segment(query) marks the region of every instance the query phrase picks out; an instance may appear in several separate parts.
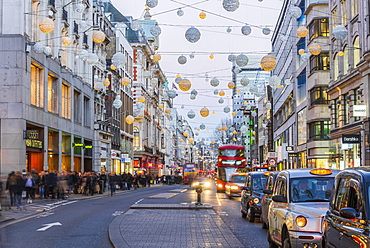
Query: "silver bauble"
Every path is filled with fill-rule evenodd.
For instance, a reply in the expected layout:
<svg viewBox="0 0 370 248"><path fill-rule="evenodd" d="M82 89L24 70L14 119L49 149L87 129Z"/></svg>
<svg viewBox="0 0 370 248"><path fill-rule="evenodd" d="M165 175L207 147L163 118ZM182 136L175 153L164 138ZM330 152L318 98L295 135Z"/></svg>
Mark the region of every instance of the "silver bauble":
<svg viewBox="0 0 370 248"><path fill-rule="evenodd" d="M200 38L201 34L199 30L197 28L193 27L192 27L188 29L185 34L185 38L190 42L193 43L197 42Z"/></svg>
<svg viewBox="0 0 370 248"><path fill-rule="evenodd" d="M241 30L242 34L245 35L249 35L251 32L251 27L247 25L246 25L242 27Z"/></svg>

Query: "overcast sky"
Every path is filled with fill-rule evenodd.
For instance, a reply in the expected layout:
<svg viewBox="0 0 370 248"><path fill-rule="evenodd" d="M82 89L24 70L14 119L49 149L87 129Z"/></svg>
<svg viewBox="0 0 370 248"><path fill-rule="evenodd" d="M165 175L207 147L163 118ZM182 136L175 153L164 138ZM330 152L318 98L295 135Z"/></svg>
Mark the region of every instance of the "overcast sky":
<svg viewBox="0 0 370 248"><path fill-rule="evenodd" d="M214 130L223 118L231 118L231 113L225 114L222 109L227 105L231 106L231 90L228 90L227 85L231 80L231 63L227 60L227 56L232 53L236 55L243 53L247 55L259 54L264 55L271 51L271 38L282 4L282 0L240 0L240 7L234 12L227 12L222 5L223 0L158 0L158 5L150 10L153 20L157 21L162 31L160 37L160 44L158 52L162 57L160 64L170 83L174 82L177 73L183 78L188 78L192 83L192 88L186 92L177 89L179 96L174 99L174 104L180 114L186 117L193 129L204 123L209 131L203 130L197 138L212 136ZM110 0L125 16L131 16L135 19L143 19L145 8L146 0ZM185 31L192 26L198 28L202 34L199 41L195 43L188 42L185 38ZM210 78L217 77L220 81L220 85L215 88L205 81L206 72ZM215 89L227 91L222 105L218 103L219 96L212 94ZM217 112L204 118L199 115L199 111L202 107L206 107L211 111ZM251 35L246 36L241 33L241 27L246 24L252 27ZM182 55L187 56L187 63L181 66L176 60ZM191 89L198 90L198 96L194 101L189 98ZM192 109L198 115L193 119L189 119L186 114ZM266 27L271 28L271 34L267 35L262 34L262 29ZM206 13L206 19L200 19L199 15L202 11ZM176 13L181 8L185 14L181 17ZM229 34L226 30L229 26L232 30ZM188 57L194 51L194 59ZM214 59L209 58L210 54L214 54Z"/></svg>

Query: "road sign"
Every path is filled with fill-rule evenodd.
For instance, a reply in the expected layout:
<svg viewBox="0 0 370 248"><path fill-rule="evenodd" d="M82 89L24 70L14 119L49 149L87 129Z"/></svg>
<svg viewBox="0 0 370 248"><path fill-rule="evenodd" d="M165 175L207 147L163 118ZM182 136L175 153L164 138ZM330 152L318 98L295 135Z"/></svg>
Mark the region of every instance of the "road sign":
<svg viewBox="0 0 370 248"><path fill-rule="evenodd" d="M268 152L268 157L271 158L276 158L277 156L277 152Z"/></svg>
<svg viewBox="0 0 370 248"><path fill-rule="evenodd" d="M277 162L275 158L271 158L267 160L269 161L268 162L269 166L276 166Z"/></svg>

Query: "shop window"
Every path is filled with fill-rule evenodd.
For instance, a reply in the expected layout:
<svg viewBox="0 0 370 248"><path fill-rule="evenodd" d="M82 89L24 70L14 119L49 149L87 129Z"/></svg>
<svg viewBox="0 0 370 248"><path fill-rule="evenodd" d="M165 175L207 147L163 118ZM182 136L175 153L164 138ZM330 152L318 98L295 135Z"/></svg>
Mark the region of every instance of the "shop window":
<svg viewBox="0 0 370 248"><path fill-rule="evenodd" d="M139 129L136 127L134 127L134 136L133 145L135 150L139 150L140 148L140 136Z"/></svg>
<svg viewBox="0 0 370 248"><path fill-rule="evenodd" d="M30 104L42 108L44 107L44 83L43 68L40 67L34 64L31 64L31 71L30 80L31 78L30 85Z"/></svg>
<svg viewBox="0 0 370 248"><path fill-rule="evenodd" d="M74 122L79 123L81 123L81 93L77 91L74 91L74 103L73 101L74 107L73 113L74 117Z"/></svg>
<svg viewBox="0 0 370 248"><path fill-rule="evenodd" d="M347 93L342 96L343 101L342 118L342 124L345 125L349 123L349 105L348 101L350 98L349 99L349 94Z"/></svg>
<svg viewBox="0 0 370 248"><path fill-rule="evenodd" d="M314 19L309 26L309 36L311 40L314 37L328 37L329 35L329 22L328 18L324 18L322 19Z"/></svg>
<svg viewBox="0 0 370 248"><path fill-rule="evenodd" d="M329 52L322 52L318 55L314 55L310 57L310 66L311 70L310 72L312 73L316 71L325 71L330 70L330 61Z"/></svg>
<svg viewBox="0 0 370 248"><path fill-rule="evenodd" d="M344 75L347 74L348 70L348 62L349 64L348 57L348 46L345 46L343 50L343 73Z"/></svg>
<svg viewBox="0 0 370 248"><path fill-rule="evenodd" d="M310 96L311 106L317 105L328 104L329 104L328 96L327 91L326 93L327 87L325 86L323 87L314 87L314 88L310 90Z"/></svg>
<svg viewBox="0 0 370 248"><path fill-rule="evenodd" d="M306 87L306 70L303 70L300 75L299 75L297 79L298 83L297 88L297 106L301 104L302 102L306 100L306 94L307 96Z"/></svg>
<svg viewBox="0 0 370 248"><path fill-rule="evenodd" d="M84 125L86 126L90 126L91 120L91 112L90 99L86 97L84 97L84 108L83 106L84 112Z"/></svg>
<svg viewBox="0 0 370 248"><path fill-rule="evenodd" d="M48 111L54 113L58 113L58 79L52 75L50 74L48 74Z"/></svg>
<svg viewBox="0 0 370 248"><path fill-rule="evenodd" d="M62 117L69 119L71 119L71 87L67 84L63 82L62 85Z"/></svg>
<svg viewBox="0 0 370 248"><path fill-rule="evenodd" d="M333 72L333 79L334 81L338 79L339 71L338 55L336 54L335 53L333 60L334 67Z"/></svg>
<svg viewBox="0 0 370 248"><path fill-rule="evenodd" d="M338 127L339 125L339 120L338 122L339 118L339 106L338 108L339 100L334 98L332 107L333 111L333 115L332 122L334 125L334 127Z"/></svg>
<svg viewBox="0 0 370 248"><path fill-rule="evenodd" d="M357 67L357 65L360 61L361 55L361 49L360 44L359 37L358 35L355 39L353 44L354 66Z"/></svg>
<svg viewBox="0 0 370 248"><path fill-rule="evenodd" d="M361 96L360 96L361 94L359 93L363 93L360 90L360 88L357 88L353 90L353 105L361 105ZM354 117L354 121L358 121L361 120L361 117Z"/></svg>
<svg viewBox="0 0 370 248"><path fill-rule="evenodd" d="M316 121L318 122L313 122L309 124L309 139L312 140L324 140L329 139L328 135L330 132L330 122L328 121Z"/></svg>

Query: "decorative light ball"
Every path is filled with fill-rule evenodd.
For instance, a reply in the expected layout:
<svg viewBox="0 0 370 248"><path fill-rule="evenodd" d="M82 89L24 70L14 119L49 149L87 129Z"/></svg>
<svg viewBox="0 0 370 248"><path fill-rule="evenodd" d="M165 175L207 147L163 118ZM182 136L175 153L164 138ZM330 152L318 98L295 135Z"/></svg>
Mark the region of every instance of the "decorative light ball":
<svg viewBox="0 0 370 248"><path fill-rule="evenodd" d="M194 89L191 91L191 94L196 95L199 93Z"/></svg>
<svg viewBox="0 0 370 248"><path fill-rule="evenodd" d="M302 10L298 7L297 6L293 6L290 10L289 13L291 17L295 19L299 18L302 14Z"/></svg>
<svg viewBox="0 0 370 248"><path fill-rule="evenodd" d="M79 13L81 13L85 10L86 6L84 3L79 3L75 4L75 11Z"/></svg>
<svg viewBox="0 0 370 248"><path fill-rule="evenodd" d="M191 87L191 82L187 79L182 79L179 84L179 88L183 91L188 91Z"/></svg>
<svg viewBox="0 0 370 248"><path fill-rule="evenodd" d="M210 55L209 56L210 59L214 59L214 55L212 54Z"/></svg>
<svg viewBox="0 0 370 248"><path fill-rule="evenodd" d="M298 54L301 55L305 53L305 50L303 49L299 49Z"/></svg>
<svg viewBox="0 0 370 248"><path fill-rule="evenodd" d="M347 36L348 32L347 28L345 26L341 25L336 25L338 26L335 26L332 32L332 33L334 37L335 38L339 40L343 40Z"/></svg>
<svg viewBox="0 0 370 248"><path fill-rule="evenodd" d="M101 43L105 40L106 36L105 36L104 32L100 31L94 31L92 35L92 38L95 43Z"/></svg>
<svg viewBox="0 0 370 248"><path fill-rule="evenodd" d="M285 79L284 82L285 85L290 85L291 81L290 83L291 80L289 79Z"/></svg>
<svg viewBox="0 0 370 248"><path fill-rule="evenodd" d="M276 89L281 83L281 79L277 76L275 75L269 78L269 86L274 89Z"/></svg>
<svg viewBox="0 0 370 248"><path fill-rule="evenodd" d="M219 96L225 96L225 92L221 90L220 92L219 90Z"/></svg>
<svg viewBox="0 0 370 248"><path fill-rule="evenodd" d="M175 98L177 94L176 91L171 89L172 90L168 90L167 93L168 97L171 98Z"/></svg>
<svg viewBox="0 0 370 248"><path fill-rule="evenodd" d="M220 128L224 131L225 131L229 128L225 125Z"/></svg>
<svg viewBox="0 0 370 248"><path fill-rule="evenodd" d="M225 113L229 113L230 112L230 108L227 106L226 107L225 106L223 110Z"/></svg>
<svg viewBox="0 0 370 248"><path fill-rule="evenodd" d="M340 56L344 56L344 52L343 51L339 51L338 54Z"/></svg>
<svg viewBox="0 0 370 248"><path fill-rule="evenodd" d="M240 81L241 85L244 86L248 86L250 81L249 81L248 77L244 76L243 76Z"/></svg>
<svg viewBox="0 0 370 248"><path fill-rule="evenodd" d="M237 74L241 72L242 70L239 68L241 67L235 66L233 70L234 73Z"/></svg>
<svg viewBox="0 0 370 248"><path fill-rule="evenodd" d="M138 102L144 103L145 101L146 100L144 96L139 96L138 98Z"/></svg>
<svg viewBox="0 0 370 248"><path fill-rule="evenodd" d="M307 62L309 60L309 56L311 56L307 53L305 53L301 55L301 59L303 62Z"/></svg>
<svg viewBox="0 0 370 248"><path fill-rule="evenodd" d="M194 59L195 55L193 51L189 56L190 59Z"/></svg>
<svg viewBox="0 0 370 248"><path fill-rule="evenodd" d="M233 82L229 82L228 84L228 88L233 89L236 87L235 83Z"/></svg>
<svg viewBox="0 0 370 248"><path fill-rule="evenodd" d="M306 37L308 35L309 31L306 27L302 26L298 28L296 32L299 37Z"/></svg>
<svg viewBox="0 0 370 248"><path fill-rule="evenodd" d="M236 116L236 112L232 112L231 114L232 116Z"/></svg>
<svg viewBox="0 0 370 248"><path fill-rule="evenodd" d="M188 137L188 132L185 131L184 133L183 131L183 135L184 137Z"/></svg>
<svg viewBox="0 0 370 248"><path fill-rule="evenodd" d="M262 126L262 128L266 128L267 126L267 125L263 123Z"/></svg>
<svg viewBox="0 0 370 248"><path fill-rule="evenodd" d="M107 77L103 82L103 85L107 87L110 85L110 81Z"/></svg>
<svg viewBox="0 0 370 248"><path fill-rule="evenodd" d="M244 124L242 127L241 125L240 132L242 133L246 133L248 129Z"/></svg>
<svg viewBox="0 0 370 248"><path fill-rule="evenodd" d="M270 28L264 28L263 27L262 32L264 35L269 35L271 32Z"/></svg>
<svg viewBox="0 0 370 248"><path fill-rule="evenodd" d="M192 110L190 110L187 114L188 118L192 119L195 118L196 113Z"/></svg>
<svg viewBox="0 0 370 248"><path fill-rule="evenodd" d="M273 107L272 106L271 102L267 102L265 108L269 110Z"/></svg>
<svg viewBox="0 0 370 248"><path fill-rule="evenodd" d="M118 68L120 69L124 68L126 62L126 58L124 54L120 52L115 53L112 57L112 60L111 60L114 65Z"/></svg>
<svg viewBox="0 0 370 248"><path fill-rule="evenodd" d="M115 100L113 102L113 107L117 109L121 107L122 105L122 100L121 102L120 97L121 96L117 95Z"/></svg>
<svg viewBox="0 0 370 248"><path fill-rule="evenodd" d="M158 54L154 54L153 56L153 60L156 61L160 61L161 59L161 55L157 53Z"/></svg>
<svg viewBox="0 0 370 248"><path fill-rule="evenodd" d="M237 89L236 92L239 93L242 91L239 89Z"/></svg>
<svg viewBox="0 0 370 248"><path fill-rule="evenodd" d="M121 79L121 84L125 86L129 85L131 82L130 78L126 77L125 77Z"/></svg>
<svg viewBox="0 0 370 248"><path fill-rule="evenodd" d="M237 56L236 59L236 64L240 67L244 67L248 64L249 60L247 56L243 54L241 54Z"/></svg>
<svg viewBox="0 0 370 248"><path fill-rule="evenodd" d="M209 115L209 111L208 108L205 107L200 110L200 115L203 117L207 117Z"/></svg>
<svg viewBox="0 0 370 248"><path fill-rule="evenodd" d="M215 94L213 95L218 95L219 93L219 92L216 88L213 93Z"/></svg>
<svg viewBox="0 0 370 248"><path fill-rule="evenodd" d="M211 86L216 87L218 86L220 82L219 81L216 77L215 77L211 79L210 84Z"/></svg>
<svg viewBox="0 0 370 248"><path fill-rule="evenodd" d="M199 15L200 20L201 19L205 19L206 17L206 13L205 12L201 12Z"/></svg>
<svg viewBox="0 0 370 248"><path fill-rule="evenodd" d="M233 30L231 29L233 28L229 27L226 29L227 33L229 33Z"/></svg>
<svg viewBox="0 0 370 248"><path fill-rule="evenodd" d="M176 77L177 78L181 78L181 75L180 74L176 74L175 78Z"/></svg>
<svg viewBox="0 0 370 248"><path fill-rule="evenodd" d="M39 54L43 53L45 49L45 45L40 42L38 42L33 46L33 51L34 49L35 53Z"/></svg>
<svg viewBox="0 0 370 248"><path fill-rule="evenodd" d="M132 124L133 123L135 119L132 115L128 115L125 119L126 123L128 124Z"/></svg>
<svg viewBox="0 0 370 248"><path fill-rule="evenodd" d="M49 18L46 18L40 21L42 22L39 23L39 27L42 32L45 33L50 33L55 29L55 25L53 20Z"/></svg>
<svg viewBox="0 0 370 248"><path fill-rule="evenodd" d="M157 25L156 25L152 27L151 26L150 32L154 37L158 37L161 33L162 32L161 28Z"/></svg>
<svg viewBox="0 0 370 248"><path fill-rule="evenodd" d="M89 53L86 62L87 60L87 63L91 65L95 65L98 64L99 60L98 54L97 56L95 53Z"/></svg>
<svg viewBox="0 0 370 248"><path fill-rule="evenodd" d="M187 62L187 58L183 55L182 55L178 57L178 63L182 65L186 63Z"/></svg>
<svg viewBox="0 0 370 248"><path fill-rule="evenodd" d="M228 60L229 62L233 62L236 61L236 56L232 54L228 55Z"/></svg>
<svg viewBox="0 0 370 248"><path fill-rule="evenodd" d="M98 82L94 84L94 89L100 91L98 90L102 90L104 88L104 84L102 82Z"/></svg>
<svg viewBox="0 0 370 248"><path fill-rule="evenodd" d="M113 64L111 64L110 69L112 70L116 70L118 68Z"/></svg>
<svg viewBox="0 0 370 248"><path fill-rule="evenodd" d="M251 27L247 25L246 25L242 27L241 30L242 34L245 35L249 35L251 32Z"/></svg>
<svg viewBox="0 0 370 248"><path fill-rule="evenodd" d="M218 128L218 131L222 131L222 128Z"/></svg>
<svg viewBox="0 0 370 248"><path fill-rule="evenodd" d="M183 151L181 151L181 154L184 155L186 153Z"/></svg>
<svg viewBox="0 0 370 248"><path fill-rule="evenodd" d="M158 4L158 0L146 0L146 4L149 8L153 8L157 6Z"/></svg>
<svg viewBox="0 0 370 248"><path fill-rule="evenodd" d="M219 104L223 104L224 103L224 99L222 98L221 97L218 101Z"/></svg>
<svg viewBox="0 0 370 248"><path fill-rule="evenodd" d="M51 55L52 54L52 50L51 47L47 46L46 45L43 52L47 55Z"/></svg>
<svg viewBox="0 0 370 248"><path fill-rule="evenodd" d="M229 131L232 132L236 131L235 130L235 128L234 127L230 127Z"/></svg>
<svg viewBox="0 0 370 248"><path fill-rule="evenodd" d="M321 53L322 49L321 45L317 43L315 43L309 46L309 52L313 55L319 55Z"/></svg>
<svg viewBox="0 0 370 248"><path fill-rule="evenodd" d="M158 106L159 109L163 109L164 108L164 104L162 103L161 102Z"/></svg>
<svg viewBox="0 0 370 248"><path fill-rule="evenodd" d="M175 83L179 84L182 79L181 77L176 77L175 82Z"/></svg>
<svg viewBox="0 0 370 248"><path fill-rule="evenodd" d="M165 113L170 114L171 113L171 109L170 108L166 108L165 111Z"/></svg>
<svg viewBox="0 0 370 248"><path fill-rule="evenodd" d="M66 36L67 37L62 37L62 44L66 46L70 45L72 41L71 38L70 38Z"/></svg>
<svg viewBox="0 0 370 248"><path fill-rule="evenodd" d="M200 129L203 130L207 127L202 123L200 126Z"/></svg>
<svg viewBox="0 0 370 248"><path fill-rule="evenodd" d="M79 52L79 57L82 61L86 61L89 55L89 52L87 50L83 49Z"/></svg>
<svg viewBox="0 0 370 248"><path fill-rule="evenodd" d="M196 28L194 27L192 27L188 29L185 34L185 38L191 43L195 43L196 42L200 39L201 35L200 31Z"/></svg>
<svg viewBox="0 0 370 248"><path fill-rule="evenodd" d="M274 57L270 55L267 55L263 57L260 62L262 69L266 71L272 71L276 66L276 61L275 57Z"/></svg>
<svg viewBox="0 0 370 248"><path fill-rule="evenodd" d="M184 15L184 11L181 9L180 8L177 12L177 15L181 17L182 16Z"/></svg>
<svg viewBox="0 0 370 248"><path fill-rule="evenodd" d="M139 21L133 21L130 26L133 31L137 31L141 29L141 23L140 25Z"/></svg>
<svg viewBox="0 0 370 248"><path fill-rule="evenodd" d="M192 94L191 94L189 98L192 100L195 100L196 99L196 95Z"/></svg>
<svg viewBox="0 0 370 248"><path fill-rule="evenodd" d="M199 136L199 133L197 132L195 132L195 136Z"/></svg>
<svg viewBox="0 0 370 248"><path fill-rule="evenodd" d="M239 7L240 3L239 4L239 0L223 0L223 7L226 11L231 12L232 12L236 11Z"/></svg>
<svg viewBox="0 0 370 248"><path fill-rule="evenodd" d="M253 111L252 113L251 111L251 116L254 117L258 116L257 115L257 113Z"/></svg>
<svg viewBox="0 0 370 248"><path fill-rule="evenodd" d="M194 143L194 138L189 138L188 141L190 143Z"/></svg>

